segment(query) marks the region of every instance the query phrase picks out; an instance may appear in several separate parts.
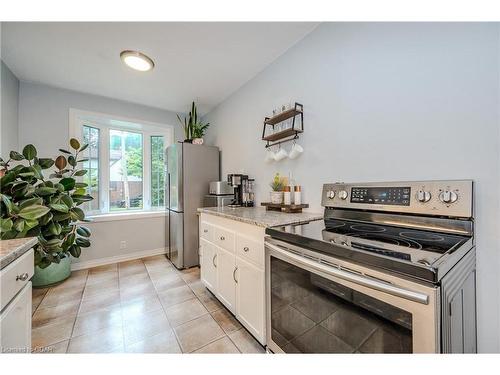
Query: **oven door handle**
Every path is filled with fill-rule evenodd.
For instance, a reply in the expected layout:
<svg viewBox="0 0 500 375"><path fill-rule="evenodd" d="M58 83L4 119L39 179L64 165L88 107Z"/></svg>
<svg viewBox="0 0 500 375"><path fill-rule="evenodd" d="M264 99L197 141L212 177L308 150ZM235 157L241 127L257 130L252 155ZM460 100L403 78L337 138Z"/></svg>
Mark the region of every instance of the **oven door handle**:
<svg viewBox="0 0 500 375"><path fill-rule="evenodd" d="M328 274L347 281L373 289L377 290L399 297L426 305L429 303L429 299L428 295L418 292L403 288L398 286L373 279L362 274L355 273L323 264L318 262L282 249L275 245L266 242L265 246L274 251L286 257L317 271Z"/></svg>

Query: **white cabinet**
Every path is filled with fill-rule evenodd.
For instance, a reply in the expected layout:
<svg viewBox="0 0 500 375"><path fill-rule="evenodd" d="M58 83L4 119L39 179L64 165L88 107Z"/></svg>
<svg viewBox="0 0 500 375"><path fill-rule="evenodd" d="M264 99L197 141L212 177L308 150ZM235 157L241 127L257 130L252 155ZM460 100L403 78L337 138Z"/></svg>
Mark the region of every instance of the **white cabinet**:
<svg viewBox="0 0 500 375"><path fill-rule="evenodd" d="M217 277L216 260L216 255L215 246L209 242L203 239L200 239L200 258L201 278L209 290L216 294Z"/></svg>
<svg viewBox="0 0 500 375"><path fill-rule="evenodd" d="M6 353L29 353L31 349L31 324L32 302L32 293L31 282L27 283L0 315L1 343L1 352Z"/></svg>
<svg viewBox="0 0 500 375"><path fill-rule="evenodd" d="M265 284L264 261L264 228L236 221L202 213L200 219L200 249L201 279L204 284L236 317L261 344L265 345Z"/></svg>
<svg viewBox="0 0 500 375"><path fill-rule="evenodd" d="M235 313L236 292L235 275L236 270L235 267L235 255L221 248L217 248L216 251L217 284L217 289L216 294L219 299L231 312Z"/></svg>
<svg viewBox="0 0 500 375"><path fill-rule="evenodd" d="M1 290L0 297L0 352L13 353L25 353L31 351L31 323L32 303L31 284L30 280L34 272L34 257L33 250L30 250L0 271L0 286Z"/></svg>
<svg viewBox="0 0 500 375"><path fill-rule="evenodd" d="M254 265L240 258L236 258L236 266L237 270L236 275L237 284L236 291L236 305L237 317L253 335L258 336L262 334L265 323L265 319L264 298L261 297L265 295L264 270L260 269Z"/></svg>

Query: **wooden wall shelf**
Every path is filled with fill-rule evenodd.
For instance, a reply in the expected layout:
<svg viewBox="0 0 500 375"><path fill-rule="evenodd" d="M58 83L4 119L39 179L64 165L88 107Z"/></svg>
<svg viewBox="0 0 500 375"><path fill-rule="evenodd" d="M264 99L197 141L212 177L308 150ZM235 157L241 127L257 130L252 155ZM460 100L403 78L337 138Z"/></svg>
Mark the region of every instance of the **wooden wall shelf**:
<svg viewBox="0 0 500 375"><path fill-rule="evenodd" d="M295 136L295 135L303 132L303 130L295 129L295 130L291 128L285 130L278 133L274 133L270 135L263 138L263 140L265 140L271 142L277 141L281 139L286 138L291 136Z"/></svg>
<svg viewBox="0 0 500 375"><path fill-rule="evenodd" d="M267 142L265 148L269 147L297 139L304 130L303 109L303 105L299 103L295 102L294 108L292 108L270 118L266 117L264 120L262 139ZM274 132L276 125L292 118L292 126L286 129L278 132ZM300 118L300 128L297 126L296 121L298 115ZM271 128L273 132L270 134L266 134L266 129Z"/></svg>

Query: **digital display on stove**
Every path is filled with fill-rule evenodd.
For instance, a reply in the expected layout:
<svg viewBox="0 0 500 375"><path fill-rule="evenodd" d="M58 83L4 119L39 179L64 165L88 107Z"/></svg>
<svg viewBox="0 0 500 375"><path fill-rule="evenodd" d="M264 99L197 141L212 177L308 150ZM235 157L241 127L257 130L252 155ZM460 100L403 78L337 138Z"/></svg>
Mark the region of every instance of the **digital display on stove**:
<svg viewBox="0 0 500 375"><path fill-rule="evenodd" d="M410 206L411 187L353 187L351 190L351 194L350 203L374 204L391 205Z"/></svg>

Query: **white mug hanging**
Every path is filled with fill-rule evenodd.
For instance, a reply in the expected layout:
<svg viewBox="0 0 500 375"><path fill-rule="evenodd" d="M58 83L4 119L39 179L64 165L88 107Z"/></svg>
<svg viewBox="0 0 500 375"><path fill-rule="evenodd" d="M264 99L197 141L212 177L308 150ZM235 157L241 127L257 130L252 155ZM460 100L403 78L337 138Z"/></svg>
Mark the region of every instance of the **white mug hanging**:
<svg viewBox="0 0 500 375"><path fill-rule="evenodd" d="M269 148L266 149L265 162L268 163L273 163L271 162L275 161L275 153Z"/></svg>
<svg viewBox="0 0 500 375"><path fill-rule="evenodd" d="M303 152L304 151L303 147L302 147L294 141L294 142L288 156L289 156L290 159L295 159L300 156Z"/></svg>
<svg viewBox="0 0 500 375"><path fill-rule="evenodd" d="M274 157L275 159L275 161L280 161L284 159L288 156L288 154L284 148L281 148L279 145L279 148L277 152L276 152Z"/></svg>

